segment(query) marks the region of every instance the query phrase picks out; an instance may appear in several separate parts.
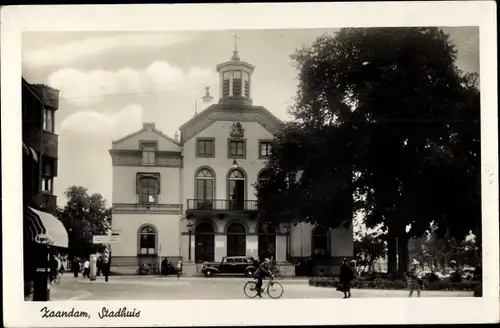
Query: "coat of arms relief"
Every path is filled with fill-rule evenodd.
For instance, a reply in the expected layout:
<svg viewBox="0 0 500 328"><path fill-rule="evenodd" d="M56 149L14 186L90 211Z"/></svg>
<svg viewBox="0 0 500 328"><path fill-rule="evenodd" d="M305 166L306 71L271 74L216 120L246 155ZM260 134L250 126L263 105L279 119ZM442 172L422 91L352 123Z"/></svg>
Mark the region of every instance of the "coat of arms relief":
<svg viewBox="0 0 500 328"><path fill-rule="evenodd" d="M238 139L240 139L244 138L244 129L241 124L240 122L235 122L231 127L229 133L231 138Z"/></svg>

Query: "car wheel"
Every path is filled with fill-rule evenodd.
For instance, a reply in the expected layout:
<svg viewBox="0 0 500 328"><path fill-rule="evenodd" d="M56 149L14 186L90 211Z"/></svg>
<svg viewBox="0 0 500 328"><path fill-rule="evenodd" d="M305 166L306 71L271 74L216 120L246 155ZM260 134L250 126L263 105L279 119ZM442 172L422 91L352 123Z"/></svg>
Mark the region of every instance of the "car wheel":
<svg viewBox="0 0 500 328"><path fill-rule="evenodd" d="M250 269L251 270L247 270L246 272L246 276L248 277L251 277L254 273L254 271Z"/></svg>
<svg viewBox="0 0 500 328"><path fill-rule="evenodd" d="M205 276L206 277L211 277L213 274L213 272L209 270L207 272L206 270L204 274Z"/></svg>

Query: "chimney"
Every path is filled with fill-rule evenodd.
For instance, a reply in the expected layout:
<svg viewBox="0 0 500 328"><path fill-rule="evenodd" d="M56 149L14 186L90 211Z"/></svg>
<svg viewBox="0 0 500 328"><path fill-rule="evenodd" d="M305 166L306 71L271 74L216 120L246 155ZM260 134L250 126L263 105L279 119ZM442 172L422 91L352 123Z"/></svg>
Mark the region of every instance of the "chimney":
<svg viewBox="0 0 500 328"><path fill-rule="evenodd" d="M154 129L155 127L155 123L149 122L145 122L144 124L143 122L143 127L147 129Z"/></svg>

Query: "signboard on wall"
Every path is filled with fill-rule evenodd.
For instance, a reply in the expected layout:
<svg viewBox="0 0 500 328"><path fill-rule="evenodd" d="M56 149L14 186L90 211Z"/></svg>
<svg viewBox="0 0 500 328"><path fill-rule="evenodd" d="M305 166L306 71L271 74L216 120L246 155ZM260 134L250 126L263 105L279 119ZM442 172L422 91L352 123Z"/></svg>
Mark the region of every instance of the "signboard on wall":
<svg viewBox="0 0 500 328"><path fill-rule="evenodd" d="M113 244L120 243L120 236L118 235L97 235L93 236L93 243L96 244Z"/></svg>

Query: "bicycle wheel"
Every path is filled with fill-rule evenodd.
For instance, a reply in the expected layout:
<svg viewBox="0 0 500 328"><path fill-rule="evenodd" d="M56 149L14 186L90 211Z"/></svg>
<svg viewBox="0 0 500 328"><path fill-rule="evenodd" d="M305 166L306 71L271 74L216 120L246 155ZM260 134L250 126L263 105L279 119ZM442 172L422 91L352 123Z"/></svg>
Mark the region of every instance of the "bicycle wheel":
<svg viewBox="0 0 500 328"><path fill-rule="evenodd" d="M280 298L283 294L284 293L284 289L282 285L278 282L271 281L268 286L267 289L267 293L272 299L276 299Z"/></svg>
<svg viewBox="0 0 500 328"><path fill-rule="evenodd" d="M249 298L255 298L257 295L258 294L256 288L257 283L254 281L248 281L244 286L244 291L245 295Z"/></svg>

